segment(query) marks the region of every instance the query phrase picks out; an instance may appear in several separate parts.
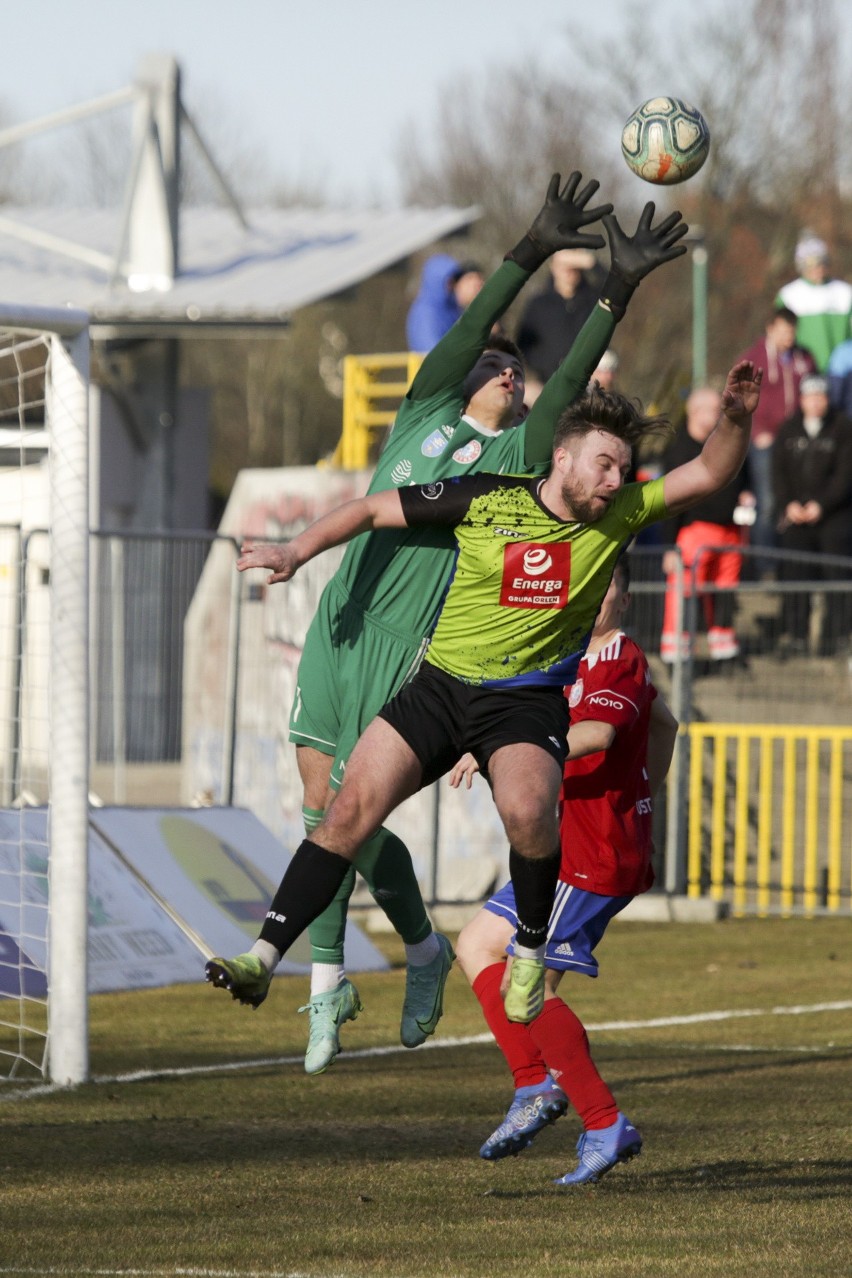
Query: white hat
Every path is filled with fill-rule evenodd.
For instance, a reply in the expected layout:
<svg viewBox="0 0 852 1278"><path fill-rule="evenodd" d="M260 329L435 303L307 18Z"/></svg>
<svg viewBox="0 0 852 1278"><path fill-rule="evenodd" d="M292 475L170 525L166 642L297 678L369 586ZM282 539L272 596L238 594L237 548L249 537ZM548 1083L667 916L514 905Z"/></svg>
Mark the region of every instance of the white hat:
<svg viewBox="0 0 852 1278"><path fill-rule="evenodd" d="M806 232L798 242L795 252L795 262L798 268L810 261L827 262L829 255L828 247L823 240L812 234Z"/></svg>

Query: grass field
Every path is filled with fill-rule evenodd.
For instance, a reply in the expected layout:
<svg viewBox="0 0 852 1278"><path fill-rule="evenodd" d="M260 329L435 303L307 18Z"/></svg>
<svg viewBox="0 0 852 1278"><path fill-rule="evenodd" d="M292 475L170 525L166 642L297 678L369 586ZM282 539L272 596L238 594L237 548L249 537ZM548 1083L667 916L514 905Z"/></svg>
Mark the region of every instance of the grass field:
<svg viewBox="0 0 852 1278"><path fill-rule="evenodd" d="M69 1092L0 1086L0 1274L194 1275L413 1278L602 1278L615 1275L838 1276L852 1273L852 1085L852 927L847 919L730 921L694 927L615 922L601 947L601 979L565 979L563 992L591 1028L592 1048L622 1107L644 1133L644 1155L589 1189L558 1189L551 1179L573 1166L578 1124L571 1114L543 1133L525 1155L490 1166L477 1157L478 1146L502 1117L512 1086L460 972L451 973L446 1012L433 1044L409 1053L396 1046L404 976L399 970L356 978L367 1010L343 1031L346 1050L328 1074L309 1080L300 1068L306 1020L293 1014L306 997L306 979L280 977L265 1005L255 1013L204 985L95 997L91 1009L93 1083ZM401 964L397 942L386 942L389 957Z"/></svg>

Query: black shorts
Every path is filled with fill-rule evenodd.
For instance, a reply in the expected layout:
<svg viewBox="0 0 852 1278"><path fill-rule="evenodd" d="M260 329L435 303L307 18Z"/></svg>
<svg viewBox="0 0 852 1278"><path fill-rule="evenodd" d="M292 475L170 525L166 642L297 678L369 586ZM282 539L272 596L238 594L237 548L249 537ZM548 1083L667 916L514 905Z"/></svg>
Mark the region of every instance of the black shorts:
<svg viewBox="0 0 852 1278"><path fill-rule="evenodd" d="M485 775L489 758L500 747L511 744L532 743L549 753L562 769L567 755L568 703L561 688L524 686L498 689L466 684L424 661L415 677L380 711L379 716L394 728L414 752L423 767L423 786L430 784L449 771L466 751L471 751Z"/></svg>

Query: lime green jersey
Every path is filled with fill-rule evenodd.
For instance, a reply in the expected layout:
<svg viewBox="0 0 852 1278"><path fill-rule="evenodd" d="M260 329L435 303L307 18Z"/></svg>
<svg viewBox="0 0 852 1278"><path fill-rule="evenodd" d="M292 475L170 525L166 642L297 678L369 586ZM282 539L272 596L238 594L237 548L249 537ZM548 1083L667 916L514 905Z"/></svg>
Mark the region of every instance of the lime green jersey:
<svg viewBox="0 0 852 1278"><path fill-rule="evenodd" d="M616 494L602 517L593 523L565 522L553 514L540 500L541 478L480 475L404 490L401 494L404 516L412 526L454 526L458 552L457 564L425 660L465 683L495 687L512 685L563 686L573 683L617 558L624 545L646 525L666 516L662 479L623 486Z"/></svg>
<svg viewBox="0 0 852 1278"><path fill-rule="evenodd" d="M465 379L486 347L493 326L530 276L510 260L501 264L462 316L425 359L404 400L378 462L369 492L414 486L478 472L544 474L550 465L553 432L559 413L584 390L612 336L615 322L610 312L598 305L559 370L548 382L523 424L501 431L488 430L463 414ZM365 533L351 541L336 577L355 605L404 638L426 636L434 623L455 558L456 544L451 528L414 528Z"/></svg>

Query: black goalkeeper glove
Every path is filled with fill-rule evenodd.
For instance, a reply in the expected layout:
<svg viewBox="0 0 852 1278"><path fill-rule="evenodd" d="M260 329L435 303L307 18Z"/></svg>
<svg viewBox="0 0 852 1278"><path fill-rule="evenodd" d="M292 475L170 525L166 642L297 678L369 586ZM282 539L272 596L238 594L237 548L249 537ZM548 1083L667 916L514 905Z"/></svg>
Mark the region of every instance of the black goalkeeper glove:
<svg viewBox="0 0 852 1278"><path fill-rule="evenodd" d="M600 186L596 180L590 181L579 195L574 196L582 175L576 170L569 176L560 194L560 174L554 174L551 179L544 204L525 236L506 256L531 274L554 252L564 249L597 249L603 247L605 241L601 235L582 234L580 229L611 213L613 207L611 203L591 209L585 207Z"/></svg>
<svg viewBox="0 0 852 1278"><path fill-rule="evenodd" d="M610 244L611 260L610 271L602 290L601 299L617 319L623 318L629 300L641 280L655 268L686 253L687 247L677 243L689 230L688 225L682 221L680 212L672 212L656 228L652 227L656 204L649 202L644 208L633 236L626 235L612 212L602 218Z"/></svg>

